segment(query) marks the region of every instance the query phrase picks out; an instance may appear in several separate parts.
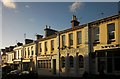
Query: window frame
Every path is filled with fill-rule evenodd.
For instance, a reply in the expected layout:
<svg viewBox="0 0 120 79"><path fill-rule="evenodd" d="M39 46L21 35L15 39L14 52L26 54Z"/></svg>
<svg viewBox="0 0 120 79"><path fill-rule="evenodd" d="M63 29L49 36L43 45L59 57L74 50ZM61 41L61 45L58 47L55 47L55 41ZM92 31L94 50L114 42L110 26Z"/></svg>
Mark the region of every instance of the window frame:
<svg viewBox="0 0 120 79"><path fill-rule="evenodd" d="M63 55L61 58L61 67L64 68L65 66L65 57Z"/></svg>
<svg viewBox="0 0 120 79"><path fill-rule="evenodd" d="M73 68L74 67L74 57L73 56L69 56L69 65L70 65L70 68ZM73 60L71 61L71 60ZM72 59L71 59L72 58Z"/></svg>
<svg viewBox="0 0 120 79"><path fill-rule="evenodd" d="M108 34L107 32L108 40L109 41L113 42L111 41L114 40L115 40L115 23L111 23L107 24L107 30ZM114 38L110 38L111 36L109 35L114 34L112 35L113 37ZM113 29L112 30L109 28L113 27Z"/></svg>
<svg viewBox="0 0 120 79"><path fill-rule="evenodd" d="M84 68L84 57L81 55L79 55L78 58L79 68Z"/></svg>
<svg viewBox="0 0 120 79"><path fill-rule="evenodd" d="M51 51L55 50L54 49L54 40L51 40Z"/></svg>
<svg viewBox="0 0 120 79"><path fill-rule="evenodd" d="M77 31L77 45L82 44L82 31ZM81 36L79 38L79 34L78 34L79 32ZM80 39L80 43L79 41Z"/></svg>
<svg viewBox="0 0 120 79"><path fill-rule="evenodd" d="M70 33L69 36L69 46L73 46L73 33Z"/></svg>
<svg viewBox="0 0 120 79"><path fill-rule="evenodd" d="M47 45L47 41L44 43L45 47L45 52L49 51L48 50Z"/></svg>
<svg viewBox="0 0 120 79"><path fill-rule="evenodd" d="M62 35L62 46L63 48L66 44L65 45L66 37L65 35Z"/></svg>

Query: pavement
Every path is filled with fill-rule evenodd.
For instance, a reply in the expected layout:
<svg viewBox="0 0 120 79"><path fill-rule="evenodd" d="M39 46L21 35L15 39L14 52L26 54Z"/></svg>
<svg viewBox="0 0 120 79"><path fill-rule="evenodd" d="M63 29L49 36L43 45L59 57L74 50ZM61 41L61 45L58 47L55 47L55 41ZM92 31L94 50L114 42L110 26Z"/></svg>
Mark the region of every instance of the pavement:
<svg viewBox="0 0 120 79"><path fill-rule="evenodd" d="M70 78L75 79L120 79L120 75L116 76L117 75L85 75L82 77L69 77L55 76L50 76L38 75L40 76L36 75L29 74L27 75L20 75L22 76L14 75L8 75L10 76L5 75L2 79L65 79L63 78L68 79Z"/></svg>

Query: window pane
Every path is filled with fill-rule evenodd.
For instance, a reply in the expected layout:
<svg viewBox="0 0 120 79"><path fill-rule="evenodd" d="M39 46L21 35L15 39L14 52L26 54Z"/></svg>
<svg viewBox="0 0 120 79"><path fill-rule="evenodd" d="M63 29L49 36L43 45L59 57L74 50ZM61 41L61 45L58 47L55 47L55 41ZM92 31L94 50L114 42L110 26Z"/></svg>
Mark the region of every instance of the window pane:
<svg viewBox="0 0 120 79"><path fill-rule="evenodd" d="M81 44L82 42L82 34L80 30L78 33L77 31L77 44Z"/></svg>
<svg viewBox="0 0 120 79"><path fill-rule="evenodd" d="M99 27L95 27L97 28L94 28L94 41L99 41Z"/></svg>
<svg viewBox="0 0 120 79"><path fill-rule="evenodd" d="M29 48L28 49L28 58L30 54Z"/></svg>
<svg viewBox="0 0 120 79"><path fill-rule="evenodd" d="M62 46L65 46L65 35L63 35L62 38Z"/></svg>
<svg viewBox="0 0 120 79"><path fill-rule="evenodd" d="M45 51L47 51L47 42L45 42Z"/></svg>
<svg viewBox="0 0 120 79"><path fill-rule="evenodd" d="M70 67L73 67L74 63L73 64L74 60L73 62L73 56L71 56L69 57L70 61Z"/></svg>
<svg viewBox="0 0 120 79"><path fill-rule="evenodd" d="M40 44L40 52L42 52L42 44L40 42L39 46Z"/></svg>
<svg viewBox="0 0 120 79"><path fill-rule="evenodd" d="M61 60L62 64L62 68L66 67L65 66L65 57L62 57Z"/></svg>
<svg viewBox="0 0 120 79"><path fill-rule="evenodd" d="M108 29L108 39L114 39L115 37L115 33L114 35L115 29L115 23L112 23L107 25Z"/></svg>
<svg viewBox="0 0 120 79"><path fill-rule="evenodd" d="M69 34L69 44L70 46L73 45L73 34L71 34L73 33Z"/></svg>
<svg viewBox="0 0 120 79"><path fill-rule="evenodd" d="M79 57L79 68L83 68L84 66L83 56L81 54Z"/></svg>
<svg viewBox="0 0 120 79"><path fill-rule="evenodd" d="M54 40L51 40L51 50L54 50Z"/></svg>

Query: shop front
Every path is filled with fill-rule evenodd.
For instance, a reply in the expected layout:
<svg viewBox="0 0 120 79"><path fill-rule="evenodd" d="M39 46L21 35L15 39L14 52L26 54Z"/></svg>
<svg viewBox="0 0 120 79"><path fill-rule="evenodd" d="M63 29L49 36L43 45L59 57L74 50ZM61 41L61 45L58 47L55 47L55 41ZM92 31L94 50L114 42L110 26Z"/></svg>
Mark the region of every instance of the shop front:
<svg viewBox="0 0 120 79"><path fill-rule="evenodd" d="M97 70L99 73L112 74L120 74L120 48L116 48L114 49L100 50L95 51L96 53L97 66Z"/></svg>

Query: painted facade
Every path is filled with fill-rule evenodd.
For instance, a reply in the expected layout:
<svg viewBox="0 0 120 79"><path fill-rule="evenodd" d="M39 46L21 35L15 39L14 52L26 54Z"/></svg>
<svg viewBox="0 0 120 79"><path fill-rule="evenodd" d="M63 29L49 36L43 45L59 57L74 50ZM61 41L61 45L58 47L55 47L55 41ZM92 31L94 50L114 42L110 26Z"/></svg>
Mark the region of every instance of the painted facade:
<svg viewBox="0 0 120 79"><path fill-rule="evenodd" d="M58 51L57 47L58 49L57 42L57 37L56 39L57 35L55 34L53 35L45 38L41 38L38 43L38 54L37 58L38 66L37 71L38 69L38 74L42 75L46 74L50 75L54 75L52 74L56 75L58 70L58 64L59 66L58 62L57 51Z"/></svg>
<svg viewBox="0 0 120 79"><path fill-rule="evenodd" d="M22 70L21 69L22 62L21 59L23 50L23 46L18 46L13 49L14 51L14 61L13 59L14 65L14 69Z"/></svg>
<svg viewBox="0 0 120 79"><path fill-rule="evenodd" d="M54 30L49 27L46 26L45 30L44 28L45 34L45 35L44 39L42 35L37 35L37 39L34 41L30 43L30 41L20 46L16 46L14 49L14 58L13 63L16 64L17 69L31 71L36 71L39 75L43 75L62 76L81 76L86 72L90 74L99 74L103 72L106 74L120 74L120 60L119 62L120 56L120 29L120 14L116 14L118 15L115 15L98 20L88 23L79 26L79 22L77 20L76 16L73 15L73 17L71 23L72 27L68 29L62 31L58 31ZM10 58L8 62L12 62ZM9 53L10 55L11 57L11 53Z"/></svg>
<svg viewBox="0 0 120 79"><path fill-rule="evenodd" d="M35 66L36 60L36 50L35 52L36 48L36 44L34 43L31 43L23 45L23 51L22 60L23 70L30 71L36 70L35 69L36 64Z"/></svg>
<svg viewBox="0 0 120 79"><path fill-rule="evenodd" d="M91 72L94 73L99 74L100 72L104 72L106 74L120 74L120 60L119 62L120 58L120 34L119 36L120 30L120 15L116 15L106 18L104 18L98 21L94 22L90 24L91 30L91 35L89 36L93 36L90 38L92 39L91 43L92 47L91 52L93 52L94 57L90 60L92 60L92 66L90 66L96 68ZM97 38L94 37L96 36ZM97 29L97 33L96 31Z"/></svg>

